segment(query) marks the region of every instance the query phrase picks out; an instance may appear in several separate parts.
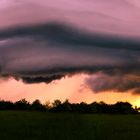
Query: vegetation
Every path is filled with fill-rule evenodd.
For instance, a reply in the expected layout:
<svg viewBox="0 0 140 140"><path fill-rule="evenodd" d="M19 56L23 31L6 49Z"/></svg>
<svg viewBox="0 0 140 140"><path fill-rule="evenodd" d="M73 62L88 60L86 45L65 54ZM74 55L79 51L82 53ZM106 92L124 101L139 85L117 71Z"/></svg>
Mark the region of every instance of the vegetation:
<svg viewBox="0 0 140 140"><path fill-rule="evenodd" d="M71 103L67 100L63 102L62 102L59 100L55 100L51 105L47 103L45 105L41 104L42 103L38 100L35 100L35 101L31 103L27 101L26 102L25 98L14 103L13 102L1 100L0 103L0 110L21 110L36 111L40 111L57 112L67 112L84 113L88 113L99 114L103 113L114 114L136 114L139 112L140 108L133 108L131 104L127 102L118 102L115 104L107 104L103 102L98 102L100 103L95 102L88 104L83 102L79 103Z"/></svg>
<svg viewBox="0 0 140 140"><path fill-rule="evenodd" d="M53 113L49 112L23 111L0 111L0 136L1 140L139 140L140 138L140 132L139 134L140 126L140 115L130 115L132 114L124 115L114 115L104 114L100 115L94 114L69 113Z"/></svg>
<svg viewBox="0 0 140 140"><path fill-rule="evenodd" d="M103 102L94 102L90 104L83 103L71 103L67 100L63 102L59 100L55 100L51 105L47 102L44 106L39 100L35 100L32 104L24 99L21 100L14 103L8 101L0 100L0 138L6 140L12 139L13 140L41 140L45 139L50 140L94 140L92 139L101 140L140 140L140 134L139 132L140 128L140 116L138 113L139 108L133 108L131 104L127 102L118 102L115 104L110 105ZM135 113L137 115L131 115Z"/></svg>

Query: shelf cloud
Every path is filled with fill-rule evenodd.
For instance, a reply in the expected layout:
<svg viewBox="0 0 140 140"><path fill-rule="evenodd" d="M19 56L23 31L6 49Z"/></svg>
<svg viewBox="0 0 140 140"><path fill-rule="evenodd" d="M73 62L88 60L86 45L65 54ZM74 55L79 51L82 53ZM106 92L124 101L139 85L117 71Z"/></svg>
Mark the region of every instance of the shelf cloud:
<svg viewBox="0 0 140 140"><path fill-rule="evenodd" d="M96 74L102 71L103 75L100 75L93 79L86 80L86 84L93 85L90 83L94 83L94 86L92 87L96 92L104 90L115 89L119 91L124 91L132 89L137 92L140 85L140 59L139 55L140 51L140 44L139 40L134 40L134 39L104 35L84 31L72 26L60 23L54 23L50 22L50 23L41 24L37 25L22 26L14 28L10 28L5 30L0 30L0 71L1 77L13 77L18 80L21 79L26 83L35 83L44 82L49 83L60 78L78 73ZM108 80L111 83L107 85L109 86L104 86ZM118 85L122 80L123 87ZM98 82L100 83L98 86Z"/></svg>

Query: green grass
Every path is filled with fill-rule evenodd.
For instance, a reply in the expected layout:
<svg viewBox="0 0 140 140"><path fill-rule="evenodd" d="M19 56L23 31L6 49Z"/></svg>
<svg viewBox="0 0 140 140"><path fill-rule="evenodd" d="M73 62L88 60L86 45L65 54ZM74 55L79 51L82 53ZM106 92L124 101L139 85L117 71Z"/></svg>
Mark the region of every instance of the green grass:
<svg viewBox="0 0 140 140"><path fill-rule="evenodd" d="M58 113L52 113L32 112L10 111L0 111L0 140L140 140L140 115L101 115L81 114Z"/></svg>

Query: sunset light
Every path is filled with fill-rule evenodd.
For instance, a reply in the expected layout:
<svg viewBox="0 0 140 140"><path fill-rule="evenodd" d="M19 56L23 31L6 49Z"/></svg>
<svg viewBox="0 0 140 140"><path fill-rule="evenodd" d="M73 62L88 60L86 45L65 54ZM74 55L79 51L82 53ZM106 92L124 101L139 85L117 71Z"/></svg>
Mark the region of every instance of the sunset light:
<svg viewBox="0 0 140 140"><path fill-rule="evenodd" d="M73 103L85 102L89 103L97 101L98 102L102 101L110 104L115 103L120 101L129 102L135 106L140 106L140 40L140 28L138 28L140 24L140 2L137 0L115 0L111 1L95 0L79 0L69 0L39 0L1 0L0 3L0 96L1 100L6 100L14 102L25 98L27 100L31 102L38 99L43 103L47 101L53 102L54 100L59 99L62 101L68 100Z"/></svg>

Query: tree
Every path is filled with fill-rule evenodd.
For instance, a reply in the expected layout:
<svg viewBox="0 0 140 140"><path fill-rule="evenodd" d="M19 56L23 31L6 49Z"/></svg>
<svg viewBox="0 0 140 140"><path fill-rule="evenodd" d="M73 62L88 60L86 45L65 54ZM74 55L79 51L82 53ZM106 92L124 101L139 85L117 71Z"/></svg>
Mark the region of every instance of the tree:
<svg viewBox="0 0 140 140"><path fill-rule="evenodd" d="M134 109L133 109L131 104L127 102L117 102L117 103L113 105L114 109L115 112L118 113L128 114L129 113L134 113L135 112Z"/></svg>
<svg viewBox="0 0 140 140"><path fill-rule="evenodd" d="M0 110L13 110L14 108L14 104L12 102L8 101L0 100Z"/></svg>
<svg viewBox="0 0 140 140"><path fill-rule="evenodd" d="M54 100L53 104L52 102L53 107L57 107L61 105L61 101L57 99L58 100Z"/></svg>
<svg viewBox="0 0 140 140"><path fill-rule="evenodd" d="M71 105L68 99L66 99L63 103L62 105L61 103L61 107L63 111L72 111Z"/></svg>
<svg viewBox="0 0 140 140"><path fill-rule="evenodd" d="M39 100L35 100L31 105L31 109L33 110L40 111L46 111L46 107L44 105L43 106Z"/></svg>
<svg viewBox="0 0 140 140"><path fill-rule="evenodd" d="M26 99L22 99L16 102L15 103L15 109L22 110L30 110L30 104L27 100L26 102Z"/></svg>

